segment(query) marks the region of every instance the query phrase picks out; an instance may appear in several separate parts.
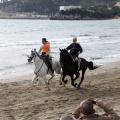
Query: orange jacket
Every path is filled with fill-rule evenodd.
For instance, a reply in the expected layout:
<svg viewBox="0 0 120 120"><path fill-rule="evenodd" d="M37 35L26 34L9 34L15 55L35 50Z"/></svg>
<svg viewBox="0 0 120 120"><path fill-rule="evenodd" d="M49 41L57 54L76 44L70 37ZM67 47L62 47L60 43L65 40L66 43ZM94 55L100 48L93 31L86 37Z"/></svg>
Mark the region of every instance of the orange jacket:
<svg viewBox="0 0 120 120"><path fill-rule="evenodd" d="M50 42L47 42L43 47L42 51L43 53L47 53L50 49Z"/></svg>

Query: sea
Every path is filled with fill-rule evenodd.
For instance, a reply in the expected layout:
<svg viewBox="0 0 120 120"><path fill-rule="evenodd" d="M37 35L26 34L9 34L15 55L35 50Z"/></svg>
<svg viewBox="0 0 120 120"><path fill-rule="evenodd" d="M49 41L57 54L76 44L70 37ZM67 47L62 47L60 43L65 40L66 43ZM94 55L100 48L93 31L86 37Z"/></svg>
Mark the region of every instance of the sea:
<svg viewBox="0 0 120 120"><path fill-rule="evenodd" d="M32 63L28 63L27 59L27 55L30 55L32 49L36 48L37 52L42 44L41 41L42 38L47 38L47 40L51 42L51 54L53 58L54 59L58 59L59 61L59 49L61 49L65 48L70 44L72 43L72 39L77 36L78 41L81 45L83 49L83 53L79 56L84 58L88 61L93 61L95 65L101 65L105 64L109 62L119 61L120 59L120 20L82 20L74 21L76 20L71 21L67 20L66 21L56 20L40 20L18 19L20 20L14 19L1 19L0 22L0 76L1 80L21 75L25 75L34 73L34 64Z"/></svg>

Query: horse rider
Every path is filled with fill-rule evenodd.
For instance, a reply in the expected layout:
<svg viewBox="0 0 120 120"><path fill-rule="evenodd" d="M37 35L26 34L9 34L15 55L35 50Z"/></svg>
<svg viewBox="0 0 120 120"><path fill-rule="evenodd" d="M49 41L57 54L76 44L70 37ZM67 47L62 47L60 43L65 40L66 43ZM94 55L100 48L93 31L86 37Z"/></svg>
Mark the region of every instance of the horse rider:
<svg viewBox="0 0 120 120"><path fill-rule="evenodd" d="M77 38L75 38L77 37L73 38L73 43L72 43L65 49L70 50L70 54L72 58L75 63L75 65L76 73L79 74L78 68L79 70L78 65L78 58L79 54L83 52L83 50L80 44L78 43L77 42Z"/></svg>
<svg viewBox="0 0 120 120"><path fill-rule="evenodd" d="M50 42L45 39L47 38L42 38L42 42L43 46L41 46L38 52L40 54L41 52L41 56L45 58L45 61L48 66L49 69L50 67L51 72L54 73L54 71L52 67L52 65L50 59L50 51L51 53L50 46Z"/></svg>

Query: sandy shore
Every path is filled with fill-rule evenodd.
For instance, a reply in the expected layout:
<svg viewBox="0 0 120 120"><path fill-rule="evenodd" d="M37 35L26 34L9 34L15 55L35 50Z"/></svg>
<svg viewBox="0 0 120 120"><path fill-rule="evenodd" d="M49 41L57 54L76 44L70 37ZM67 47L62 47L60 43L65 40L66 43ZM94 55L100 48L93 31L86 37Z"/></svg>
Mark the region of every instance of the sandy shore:
<svg viewBox="0 0 120 120"><path fill-rule="evenodd" d="M120 115L120 61L118 62L110 63L100 67L96 70L92 71L87 70L87 72L85 76L85 80L83 81L82 88L78 90L78 89L73 88L70 84L70 79L66 87L60 86L58 81L60 76L56 75L54 79L50 82L50 85L51 91L47 91L47 89L43 81L38 84L31 84L32 75L21 76L8 79L9 83L4 83L4 80L1 80L0 87L0 120L59 120L59 117L64 113L72 113L74 109L79 104L81 100L91 97L95 97L104 99L107 102L112 105L115 111ZM102 110L96 107L96 112L98 113L102 113ZM79 82L79 79L76 81ZM16 81L14 82L11 81Z"/></svg>

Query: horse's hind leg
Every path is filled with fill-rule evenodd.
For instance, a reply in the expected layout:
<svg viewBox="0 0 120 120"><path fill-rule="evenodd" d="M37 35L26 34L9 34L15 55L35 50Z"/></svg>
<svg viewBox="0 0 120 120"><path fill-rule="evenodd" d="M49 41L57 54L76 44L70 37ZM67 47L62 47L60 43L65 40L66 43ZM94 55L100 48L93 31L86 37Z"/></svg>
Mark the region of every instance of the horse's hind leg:
<svg viewBox="0 0 120 120"><path fill-rule="evenodd" d="M46 76L43 77L43 78L45 82L45 83L47 86L48 90L50 90L49 86L46 79Z"/></svg>
<svg viewBox="0 0 120 120"><path fill-rule="evenodd" d="M82 75L81 80L77 87L78 88L80 88L80 86L84 79L84 76L86 69L84 70L82 70Z"/></svg>

